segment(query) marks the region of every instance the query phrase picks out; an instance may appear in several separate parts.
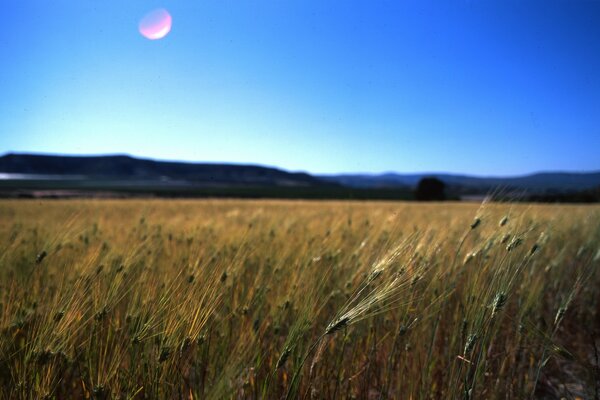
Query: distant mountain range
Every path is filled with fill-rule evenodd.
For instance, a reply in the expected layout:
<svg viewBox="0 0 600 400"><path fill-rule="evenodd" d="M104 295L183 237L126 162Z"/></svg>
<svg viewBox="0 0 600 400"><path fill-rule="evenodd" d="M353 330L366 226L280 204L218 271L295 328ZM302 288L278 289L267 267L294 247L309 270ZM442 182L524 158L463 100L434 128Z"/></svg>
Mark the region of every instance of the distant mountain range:
<svg viewBox="0 0 600 400"><path fill-rule="evenodd" d="M498 188L506 190L522 190L535 193L544 192L565 192L585 190L600 187L600 171L598 172L577 173L563 172L545 172L513 177L484 177L438 173L405 174L389 173L372 175L368 174L356 174L322 175L318 178L350 187L361 188L404 187L414 188L423 177L436 177L450 187L461 191L484 192Z"/></svg>
<svg viewBox="0 0 600 400"><path fill-rule="evenodd" d="M290 172L275 168L255 165L161 161L137 158L126 155L78 156L23 154L10 153L0 157L0 186L1 190L49 188L99 190L133 187L144 188L187 188L244 188L246 196L253 188L270 188L263 196L270 196L274 189L281 188L287 190L285 197L293 197L297 195L319 197L334 197L371 198L374 192L376 198L407 198L423 177L436 177L445 182L450 192L456 195L488 193L493 190L518 191L530 194L564 193L584 191L600 187L600 171L584 173L548 172L512 177L485 177L440 173L404 174L391 173L371 174L312 175L300 172ZM236 195L242 192L231 192Z"/></svg>

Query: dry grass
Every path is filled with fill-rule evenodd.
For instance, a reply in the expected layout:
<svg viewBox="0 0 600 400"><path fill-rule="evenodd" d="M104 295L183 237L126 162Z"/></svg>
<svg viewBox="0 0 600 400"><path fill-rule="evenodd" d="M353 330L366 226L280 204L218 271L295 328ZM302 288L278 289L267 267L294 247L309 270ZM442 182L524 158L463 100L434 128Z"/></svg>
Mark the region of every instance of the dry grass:
<svg viewBox="0 0 600 400"><path fill-rule="evenodd" d="M243 201L1 201L0 211L0 399L120 398L125 399L319 398L410 399L483 398L599 398L598 354L600 282L600 208L596 206L556 206L384 203Z"/></svg>

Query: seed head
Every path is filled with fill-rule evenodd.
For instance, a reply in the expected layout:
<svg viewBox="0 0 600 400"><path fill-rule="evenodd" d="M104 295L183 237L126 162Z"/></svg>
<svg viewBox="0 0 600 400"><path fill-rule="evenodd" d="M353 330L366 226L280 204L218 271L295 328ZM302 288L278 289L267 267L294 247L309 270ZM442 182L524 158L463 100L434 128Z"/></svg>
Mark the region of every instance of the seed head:
<svg viewBox="0 0 600 400"><path fill-rule="evenodd" d="M554 323L555 327L560 322L564 315L567 309L566 307L560 307L557 312L555 318Z"/></svg>
<svg viewBox="0 0 600 400"><path fill-rule="evenodd" d="M467 264L472 261L475 257L477 253L475 252L471 252L466 255L464 260L464 264Z"/></svg>
<svg viewBox="0 0 600 400"><path fill-rule="evenodd" d="M522 244L523 240L521 238L517 237L516 237L507 245L506 249L507 251L511 251Z"/></svg>
<svg viewBox="0 0 600 400"><path fill-rule="evenodd" d="M47 252L45 251L43 251L38 254L37 253L36 260L36 264L40 264L44 259L47 255Z"/></svg>
<svg viewBox="0 0 600 400"><path fill-rule="evenodd" d="M467 339L464 349L464 353L463 353L465 356L469 354L473 349L475 345L478 338L479 337L475 334L470 334Z"/></svg>
<svg viewBox="0 0 600 400"><path fill-rule="evenodd" d="M169 357L171 353L171 349L167 346L163 346L161 349L161 351L158 359L159 363L161 363L167 360Z"/></svg>
<svg viewBox="0 0 600 400"><path fill-rule="evenodd" d="M416 275L412 278L411 282L411 286L417 285L416 284L421 278L421 276L420 275Z"/></svg>
<svg viewBox="0 0 600 400"><path fill-rule="evenodd" d="M108 398L108 394L109 394L107 389L104 385L100 384L101 385L94 386L92 390L92 394L93 394L95 399L103 399L101 400Z"/></svg>
<svg viewBox="0 0 600 400"><path fill-rule="evenodd" d="M506 295L504 292L500 292L495 296L493 304L492 318L494 318L498 312L502 309L506 302Z"/></svg>
<svg viewBox="0 0 600 400"><path fill-rule="evenodd" d="M377 278L382 274L383 270L382 268L377 268L379 269L374 269L369 275L368 279L367 279L369 283L371 282Z"/></svg>
<svg viewBox="0 0 600 400"><path fill-rule="evenodd" d="M108 313L108 309L105 305L102 310L96 313L94 317L97 322L101 322L102 321L107 317Z"/></svg>
<svg viewBox="0 0 600 400"><path fill-rule="evenodd" d="M51 350L47 349L42 351L37 352L36 359L37 363L41 365L45 365L46 364L54 357L54 354Z"/></svg>
<svg viewBox="0 0 600 400"><path fill-rule="evenodd" d="M180 346L180 353L184 353L190 348L192 344L192 340L190 337L186 337L182 342Z"/></svg>
<svg viewBox="0 0 600 400"><path fill-rule="evenodd" d="M59 322L64 316L65 312L64 310L60 310L62 311L58 311L54 316L53 319L55 322Z"/></svg>
<svg viewBox="0 0 600 400"><path fill-rule="evenodd" d="M291 349L289 346L285 346L285 347L278 360L276 364L276 370L277 370L284 366L291 353Z"/></svg>
<svg viewBox="0 0 600 400"><path fill-rule="evenodd" d="M532 255L538 251L539 247L540 247L538 243L534 243L531 249L530 250L530 255Z"/></svg>
<svg viewBox="0 0 600 400"><path fill-rule="evenodd" d="M351 318L347 317L343 317L334 322L330 323L326 329L325 334L328 335L332 334L338 331L347 325Z"/></svg>

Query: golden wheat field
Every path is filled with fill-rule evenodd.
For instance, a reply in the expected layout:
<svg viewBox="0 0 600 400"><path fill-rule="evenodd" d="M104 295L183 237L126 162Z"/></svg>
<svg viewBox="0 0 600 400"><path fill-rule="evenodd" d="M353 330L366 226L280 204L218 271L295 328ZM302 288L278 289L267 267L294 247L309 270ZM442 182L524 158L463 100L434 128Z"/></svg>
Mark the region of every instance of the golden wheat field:
<svg viewBox="0 0 600 400"><path fill-rule="evenodd" d="M213 200L8 200L0 202L0 399L511 399L598 398L600 390L599 359L600 345L600 206L586 206L505 204L261 201Z"/></svg>

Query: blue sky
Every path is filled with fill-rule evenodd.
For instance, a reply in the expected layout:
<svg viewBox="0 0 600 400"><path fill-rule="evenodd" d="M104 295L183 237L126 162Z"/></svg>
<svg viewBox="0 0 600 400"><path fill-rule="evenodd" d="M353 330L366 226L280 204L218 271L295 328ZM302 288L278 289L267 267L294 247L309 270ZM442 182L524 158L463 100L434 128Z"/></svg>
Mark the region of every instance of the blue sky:
<svg viewBox="0 0 600 400"><path fill-rule="evenodd" d="M303 0L269 1L217 1L7 0L2 6L4 34L0 39L0 151L82 154L125 153L154 158L263 164L318 173L395 171L399 172L440 171L486 175L511 175L543 170L600 171L600 1L569 0L353 1ZM171 33L162 40L150 41L140 35L136 26L145 13L162 6L173 16Z"/></svg>

